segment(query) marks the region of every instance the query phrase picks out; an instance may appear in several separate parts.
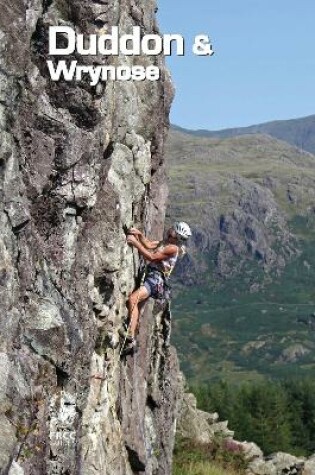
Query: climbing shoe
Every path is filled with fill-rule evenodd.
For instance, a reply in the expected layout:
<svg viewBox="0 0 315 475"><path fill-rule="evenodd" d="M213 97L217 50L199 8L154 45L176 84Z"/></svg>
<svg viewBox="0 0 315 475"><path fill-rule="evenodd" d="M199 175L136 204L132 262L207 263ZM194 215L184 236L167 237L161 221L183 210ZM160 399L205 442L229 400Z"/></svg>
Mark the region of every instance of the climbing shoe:
<svg viewBox="0 0 315 475"><path fill-rule="evenodd" d="M124 356L130 355L134 353L135 352L137 348L137 344L135 338L131 337L128 337L122 350L121 355Z"/></svg>
<svg viewBox="0 0 315 475"><path fill-rule="evenodd" d="M123 339L127 341L125 342L132 340L133 338L132 334L129 328L124 325L122 328L120 328L118 332L120 336Z"/></svg>

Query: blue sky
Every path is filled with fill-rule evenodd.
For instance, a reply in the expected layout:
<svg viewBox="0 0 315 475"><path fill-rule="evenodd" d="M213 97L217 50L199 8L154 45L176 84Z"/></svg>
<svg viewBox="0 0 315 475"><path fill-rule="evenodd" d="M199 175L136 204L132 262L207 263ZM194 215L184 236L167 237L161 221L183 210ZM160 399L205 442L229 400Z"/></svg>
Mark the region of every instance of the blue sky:
<svg viewBox="0 0 315 475"><path fill-rule="evenodd" d="M162 33L180 33L185 37L187 52L184 57L173 56L167 60L176 89L176 97L172 107L171 118L172 123L192 129L203 128L212 130L230 127L251 125L272 120L287 119L315 114L315 0L196 0L192 2L175 0L157 0L159 8L158 18ZM189 52L195 35L204 33L210 35L216 55L209 57L197 57Z"/></svg>

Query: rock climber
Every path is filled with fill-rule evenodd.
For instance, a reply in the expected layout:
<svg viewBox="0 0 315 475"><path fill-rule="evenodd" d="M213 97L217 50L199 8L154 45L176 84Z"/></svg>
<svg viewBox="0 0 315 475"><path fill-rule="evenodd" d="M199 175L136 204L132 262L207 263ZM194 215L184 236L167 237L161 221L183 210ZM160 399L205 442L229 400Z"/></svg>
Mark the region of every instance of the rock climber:
<svg viewBox="0 0 315 475"><path fill-rule="evenodd" d="M178 256L185 253L183 244L188 240L192 233L188 224L184 222L176 222L167 232L165 241L152 241L146 238L138 229L134 228L128 229L127 240L128 244L138 249L139 252L148 263L143 284L129 296L128 303L129 324L125 338L128 349L133 349L135 346L135 336L139 318L139 304L144 302L150 297L161 300L169 298L169 291L168 280L173 269L174 269Z"/></svg>

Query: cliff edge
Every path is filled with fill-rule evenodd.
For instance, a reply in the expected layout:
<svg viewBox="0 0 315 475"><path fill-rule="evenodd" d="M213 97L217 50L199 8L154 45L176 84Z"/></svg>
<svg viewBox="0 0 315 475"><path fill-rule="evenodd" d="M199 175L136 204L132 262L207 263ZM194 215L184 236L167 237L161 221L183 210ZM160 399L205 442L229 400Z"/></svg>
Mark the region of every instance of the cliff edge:
<svg viewBox="0 0 315 475"><path fill-rule="evenodd" d="M0 366L1 378L0 401L0 473L14 475L46 474L123 475L138 473L166 475L170 473L176 411L181 385L176 354L167 344L168 332L161 318L163 309L146 308L140 327L140 349L133 357L119 358L118 331L126 315L126 298L134 288L139 259L125 243L124 226L136 225L157 238L161 238L167 193L163 157L163 150L173 89L162 59L145 57L128 58L129 66L134 61L146 65L153 61L159 66L163 78L156 82L108 82L92 87L86 82L51 82L46 63L48 56L48 26L67 25L84 34L105 32L114 24L127 34L136 25L145 33L158 33L155 17L156 6L154 0L68 0L31 0L27 3L14 0L9 4L3 4L0 19L0 139L1 201L0 277L1 289ZM84 58L85 64L109 64L109 57ZM115 57L115 64L125 64L127 58Z"/></svg>

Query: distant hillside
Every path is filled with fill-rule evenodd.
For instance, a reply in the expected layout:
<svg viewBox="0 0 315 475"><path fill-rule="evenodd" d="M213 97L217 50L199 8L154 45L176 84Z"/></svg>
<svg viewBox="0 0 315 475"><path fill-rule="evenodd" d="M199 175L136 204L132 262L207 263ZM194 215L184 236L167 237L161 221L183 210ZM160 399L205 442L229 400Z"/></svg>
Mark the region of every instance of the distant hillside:
<svg viewBox="0 0 315 475"><path fill-rule="evenodd" d="M255 134L259 133L263 134L267 134L278 139L283 140L292 145L315 154L315 114L307 117L297 119L273 121L248 127L225 129L217 131L199 130L194 131L174 126L173 129L188 134L197 136L225 138L243 135L246 134Z"/></svg>
<svg viewBox="0 0 315 475"><path fill-rule="evenodd" d="M266 376L312 375L315 368L315 293L313 284L315 279L315 156L268 135L253 134L223 139L197 136L172 130L167 145L170 188L170 202L168 214L170 220L179 219L187 220L193 226L193 237L188 254L178 267L174 304L174 338L186 373L190 379L197 381L223 377L233 380L256 379Z"/></svg>
<svg viewBox="0 0 315 475"><path fill-rule="evenodd" d="M188 284L203 280L207 267L208 253L215 254L214 262L216 275L226 276L241 269L243 262L249 259L255 261L266 270L282 268L286 259L294 253L296 248L294 236L290 230L289 221L295 217L307 214L314 209L315 169L315 156L293 147L286 143L265 135L254 134L224 139L198 137L173 130L169 136L167 148L170 186L170 201L169 212L171 216L188 220L193 226L195 247L191 250L192 260L189 266Z"/></svg>

